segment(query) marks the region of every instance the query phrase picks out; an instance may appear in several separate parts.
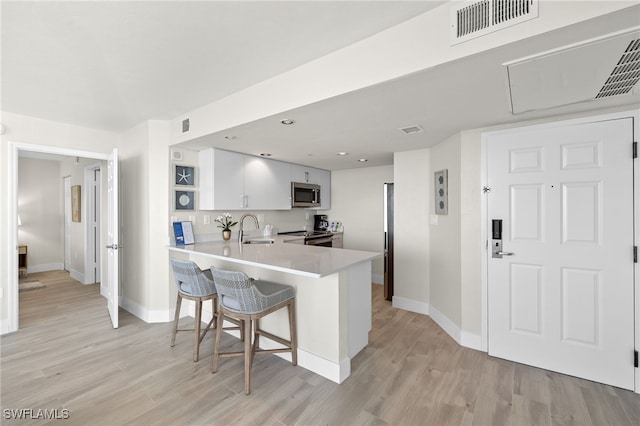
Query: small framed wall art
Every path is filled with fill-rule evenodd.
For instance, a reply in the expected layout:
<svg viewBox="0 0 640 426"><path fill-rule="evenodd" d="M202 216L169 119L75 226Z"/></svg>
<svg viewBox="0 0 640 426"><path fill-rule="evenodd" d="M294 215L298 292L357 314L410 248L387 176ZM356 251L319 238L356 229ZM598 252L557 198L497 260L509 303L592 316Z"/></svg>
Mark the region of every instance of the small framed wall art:
<svg viewBox="0 0 640 426"><path fill-rule="evenodd" d="M175 190L175 210L195 210L195 191L187 191Z"/></svg>
<svg viewBox="0 0 640 426"><path fill-rule="evenodd" d="M435 205L435 214L440 215L448 215L448 171L446 168L445 170L441 170L434 173L434 183Z"/></svg>
<svg viewBox="0 0 640 426"><path fill-rule="evenodd" d="M182 186L195 186L195 167L191 166L175 165L175 185Z"/></svg>
<svg viewBox="0 0 640 426"><path fill-rule="evenodd" d="M81 222L81 185L75 185L71 187L71 199L72 207L71 205L72 217L72 222Z"/></svg>

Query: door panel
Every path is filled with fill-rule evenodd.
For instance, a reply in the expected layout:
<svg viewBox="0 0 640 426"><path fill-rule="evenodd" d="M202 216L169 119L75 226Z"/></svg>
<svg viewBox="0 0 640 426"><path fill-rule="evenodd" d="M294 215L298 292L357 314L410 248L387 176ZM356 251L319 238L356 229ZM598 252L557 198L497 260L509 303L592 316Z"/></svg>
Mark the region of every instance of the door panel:
<svg viewBox="0 0 640 426"><path fill-rule="evenodd" d="M119 324L118 310L119 302L119 195L119 173L118 152L115 148L108 157L107 166L108 227L107 234L108 265L107 280L107 303L108 311L112 321L113 328L118 328Z"/></svg>
<svg viewBox="0 0 640 426"><path fill-rule="evenodd" d="M566 126L522 129L491 134L488 139L488 182L491 189L488 200L489 219L503 219L503 257L488 259L488 342L491 355L629 389L634 387L633 353L634 349L633 236L633 160L631 155L632 119L623 119Z"/></svg>

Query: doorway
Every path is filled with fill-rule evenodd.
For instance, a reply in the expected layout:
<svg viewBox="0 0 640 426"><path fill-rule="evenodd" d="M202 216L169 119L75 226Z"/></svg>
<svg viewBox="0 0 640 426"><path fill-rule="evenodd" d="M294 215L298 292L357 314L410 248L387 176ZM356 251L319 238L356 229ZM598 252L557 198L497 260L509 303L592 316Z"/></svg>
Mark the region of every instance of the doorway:
<svg viewBox="0 0 640 426"><path fill-rule="evenodd" d="M509 130L486 135L487 171L487 221L488 225L487 282L488 351L490 355L627 389L634 389L634 311L634 196L634 160L631 152L634 130L634 118L625 117Z"/></svg>
<svg viewBox="0 0 640 426"><path fill-rule="evenodd" d="M113 154L106 154L47 146L34 145L22 143L9 142L10 147L9 164L9 199L10 205L14 207L9 211L9 223L14 224L12 232L9 233L9 239L8 243L9 247L17 246L18 237L17 220L18 196L18 159L21 152L33 153L62 157L66 157L87 158L105 162L113 158ZM6 275L8 280L7 292L6 296L8 301L7 317L6 322L2 327L4 333L13 332L19 330L19 311L18 280L17 267L16 270L9 270ZM9 250L9 260L10 264L17 264L17 251ZM117 286L117 276L115 280ZM99 246L94 245L94 248Z"/></svg>

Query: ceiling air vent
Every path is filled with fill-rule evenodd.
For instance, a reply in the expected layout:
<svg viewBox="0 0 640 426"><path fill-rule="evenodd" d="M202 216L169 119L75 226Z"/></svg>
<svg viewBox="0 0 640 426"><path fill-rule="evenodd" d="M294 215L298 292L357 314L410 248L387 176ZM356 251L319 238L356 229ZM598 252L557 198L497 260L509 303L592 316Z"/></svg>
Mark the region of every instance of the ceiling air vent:
<svg viewBox="0 0 640 426"><path fill-rule="evenodd" d="M451 46L519 23L538 17L538 0L476 0L456 5L451 10Z"/></svg>
<svg viewBox="0 0 640 426"><path fill-rule="evenodd" d="M421 126L417 125L413 125L406 127L397 129L408 135L412 134L424 132Z"/></svg>
<svg viewBox="0 0 640 426"><path fill-rule="evenodd" d="M640 39L636 39L630 42L620 59L596 97L597 98L602 98L624 94L628 93L640 79Z"/></svg>

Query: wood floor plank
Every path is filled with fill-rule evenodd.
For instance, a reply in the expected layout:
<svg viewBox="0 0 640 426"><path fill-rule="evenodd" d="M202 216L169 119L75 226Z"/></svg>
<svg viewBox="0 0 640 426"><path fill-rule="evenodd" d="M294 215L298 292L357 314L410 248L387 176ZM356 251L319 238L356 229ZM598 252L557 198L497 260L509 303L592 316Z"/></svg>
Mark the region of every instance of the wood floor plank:
<svg viewBox="0 0 640 426"><path fill-rule="evenodd" d="M113 329L98 285L81 285L62 271L29 275L44 282L47 288L20 293L20 331L0 338L0 393L2 409L67 409L70 416L65 425L333 425L492 425L632 425L640 416L640 396L631 392L490 357L485 353L461 347L429 317L393 308L382 296L382 287L374 285L372 302L373 314L369 345L352 360L352 374L343 384L337 384L273 355L256 356L252 377L252 393L247 397L243 390L243 363L241 358L224 358L217 373L211 374L214 333L208 334L202 342L200 362L192 362L192 341L188 334L179 334L175 347L170 347L171 324L148 324L120 309L120 329ZM48 419L14 420L3 418L2 424L44 425L51 423ZM238 338L224 334L221 343L227 348L242 348Z"/></svg>

